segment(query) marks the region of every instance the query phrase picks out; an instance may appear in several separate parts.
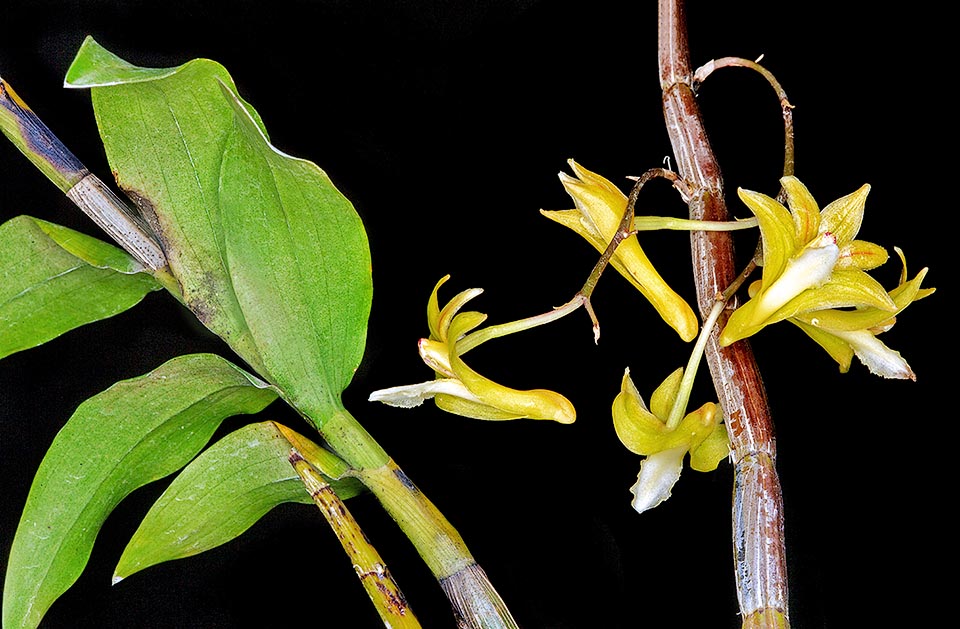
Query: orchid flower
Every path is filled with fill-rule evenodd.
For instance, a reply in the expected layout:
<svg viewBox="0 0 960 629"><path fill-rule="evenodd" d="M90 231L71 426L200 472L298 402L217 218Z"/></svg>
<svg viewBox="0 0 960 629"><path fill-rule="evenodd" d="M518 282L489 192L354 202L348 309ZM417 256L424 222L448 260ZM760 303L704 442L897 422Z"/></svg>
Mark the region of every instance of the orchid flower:
<svg viewBox="0 0 960 629"><path fill-rule="evenodd" d="M875 334L892 324L896 314L912 302L931 293L932 289L920 290L926 268L908 283L904 275L898 288L888 293L867 271L884 263L889 258L886 250L876 244L855 239L862 222L869 184L831 203L821 211L805 186L794 177L785 177L780 180L787 194L788 209L773 199L757 192L738 190L739 196L758 218L763 244L763 272L761 280L750 286L750 300L732 313L720 337L721 346L725 346L754 334L767 325L783 320L791 320L829 352L846 372L854 354L875 373L890 378L914 378L913 373L900 355L875 338Z"/></svg>
<svg viewBox="0 0 960 629"><path fill-rule="evenodd" d="M572 210L552 211L540 210L543 215L571 229L583 237L600 252L604 252L608 244L613 238L626 210L628 199L620 189L607 179L584 168L571 159L567 160L576 177L572 177L563 172L559 174L562 185L573 200L576 208ZM643 251L635 234L622 241L611 259L612 266L642 293L667 323L686 341L692 340L698 332L698 319L688 304L663 280Z"/></svg>
<svg viewBox="0 0 960 629"><path fill-rule="evenodd" d="M910 304L933 293L933 288L921 289L921 283L927 272L925 267L911 280L907 281L906 261L900 248L894 248L904 263L899 285L887 294L896 305L896 311L890 312L872 307L844 310L832 309L803 313L789 319L822 347L838 362L841 372L847 373L854 355L874 374L889 378L916 380L916 376L900 353L888 347L875 336L892 328L898 315Z"/></svg>
<svg viewBox="0 0 960 629"><path fill-rule="evenodd" d="M794 177L785 177L780 180L787 194L789 210L775 200L760 193L739 189L738 195L758 219L762 239L763 269L761 282L755 285L752 298L732 314L720 336L720 344L725 346L754 334L765 326L807 311L846 307L873 307L891 312L897 308L881 285L865 272L884 263L888 256L886 250L875 244L854 239L861 225L866 197L871 187L865 185L853 193L831 203L821 212L806 187Z"/></svg>
<svg viewBox="0 0 960 629"><path fill-rule="evenodd" d="M459 293L441 309L437 297L438 289L450 278L448 274L437 283L429 299L427 312L430 337L419 339L419 350L422 360L435 371L435 379L424 383L394 387L373 392L369 397L369 401L379 401L393 406L408 407L419 406L426 399L433 398L439 408L458 415L485 420L500 420L524 418L553 420L565 424L575 421L576 414L573 405L563 396L547 389L517 390L496 383L480 375L463 362L458 343L486 320L487 314L471 311L460 312L461 308L470 300L482 293L482 289L474 288Z"/></svg>
<svg viewBox="0 0 960 629"><path fill-rule="evenodd" d="M727 433L722 423L722 412L716 403L708 403L689 413L673 428L667 420L680 393L684 368L678 368L653 392L648 409L626 369L621 385L621 391L614 400L612 410L615 431L623 444L634 453L645 455L636 484L630 489L634 496L631 506L640 513L655 507L670 497L672 488L679 478L685 455L689 452L691 468L698 471L713 471L729 453L730 449Z"/></svg>

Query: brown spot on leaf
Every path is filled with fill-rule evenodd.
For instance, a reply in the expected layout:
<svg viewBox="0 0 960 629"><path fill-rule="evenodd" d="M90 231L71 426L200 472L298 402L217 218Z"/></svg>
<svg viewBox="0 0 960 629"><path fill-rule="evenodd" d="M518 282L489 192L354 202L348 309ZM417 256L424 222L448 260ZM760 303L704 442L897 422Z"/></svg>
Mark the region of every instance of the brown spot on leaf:
<svg viewBox="0 0 960 629"><path fill-rule="evenodd" d="M143 193L131 187L123 185L118 178L118 173L114 172L113 175L119 187L124 193L133 203L137 209L141 218L145 223L149 230L157 239L165 254L167 254L169 244L158 218L155 206L151 200Z"/></svg>

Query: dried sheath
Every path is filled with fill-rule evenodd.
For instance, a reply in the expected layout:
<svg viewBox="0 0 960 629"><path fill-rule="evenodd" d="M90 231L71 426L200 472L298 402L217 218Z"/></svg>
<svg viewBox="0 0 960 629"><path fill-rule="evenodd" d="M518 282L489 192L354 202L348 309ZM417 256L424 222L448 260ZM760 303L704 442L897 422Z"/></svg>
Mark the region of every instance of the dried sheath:
<svg viewBox="0 0 960 629"><path fill-rule="evenodd" d="M75 204L129 253L148 269L158 270L166 266L165 255L140 216L107 187L102 181L90 172L17 95L9 85L0 77L0 130L52 182L60 188Z"/></svg>

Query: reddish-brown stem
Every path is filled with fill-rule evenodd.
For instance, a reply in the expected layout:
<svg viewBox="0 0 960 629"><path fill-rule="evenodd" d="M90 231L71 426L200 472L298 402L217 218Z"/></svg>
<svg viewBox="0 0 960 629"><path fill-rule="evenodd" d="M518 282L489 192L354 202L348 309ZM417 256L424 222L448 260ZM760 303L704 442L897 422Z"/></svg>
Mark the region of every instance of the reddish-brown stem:
<svg viewBox="0 0 960 629"><path fill-rule="evenodd" d="M735 571L740 608L745 628L783 628L788 626L788 601L781 489L775 466L775 437L765 391L757 365L749 345L742 341L721 349L718 339L726 318L724 313L712 333L705 352L713 381L724 413L733 451L735 470L733 529ZM720 169L708 140L693 90L684 11L681 0L659 0L659 64L665 121L680 174L693 191L689 204L691 219L728 221ZM692 231L691 239L698 304L702 314L708 312L715 300L737 276L732 236L728 233Z"/></svg>

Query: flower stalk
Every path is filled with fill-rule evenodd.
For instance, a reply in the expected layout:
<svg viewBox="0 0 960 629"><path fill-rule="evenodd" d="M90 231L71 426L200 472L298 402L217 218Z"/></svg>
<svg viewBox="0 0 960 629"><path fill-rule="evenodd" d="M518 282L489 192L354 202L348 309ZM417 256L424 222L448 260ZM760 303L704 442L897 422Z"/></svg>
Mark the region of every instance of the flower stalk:
<svg viewBox="0 0 960 629"><path fill-rule="evenodd" d="M785 91L772 73L760 64L762 57L754 61L737 57L728 57L712 60L697 69L693 78L693 87L696 91L711 73L721 68L738 67L746 68L754 71L761 75L775 91L781 107L784 124L784 140L785 144L783 173L787 174L794 173L794 158L793 106L789 101Z"/></svg>

